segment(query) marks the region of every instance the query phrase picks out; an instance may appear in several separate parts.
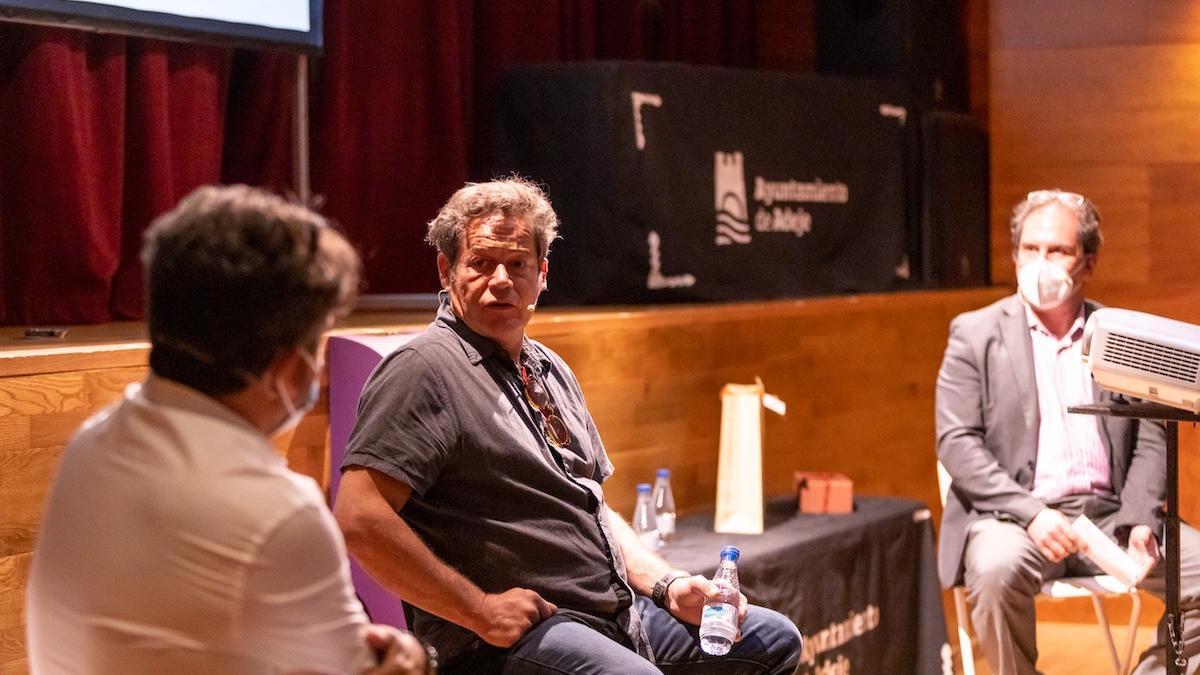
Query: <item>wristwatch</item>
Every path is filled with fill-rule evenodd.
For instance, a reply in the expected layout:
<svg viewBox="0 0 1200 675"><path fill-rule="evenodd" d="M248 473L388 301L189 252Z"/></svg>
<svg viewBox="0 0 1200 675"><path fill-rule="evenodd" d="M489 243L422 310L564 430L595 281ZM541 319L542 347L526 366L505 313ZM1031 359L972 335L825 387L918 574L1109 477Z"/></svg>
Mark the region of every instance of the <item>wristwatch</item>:
<svg viewBox="0 0 1200 675"><path fill-rule="evenodd" d="M423 641L421 641L427 656L425 675L436 675L439 667L439 655L436 649L431 645Z"/></svg>
<svg viewBox="0 0 1200 675"><path fill-rule="evenodd" d="M652 590L651 597L652 602L658 607L666 609L667 593L671 584L680 578L691 576L687 573L679 570L674 570L666 574L656 582Z"/></svg>

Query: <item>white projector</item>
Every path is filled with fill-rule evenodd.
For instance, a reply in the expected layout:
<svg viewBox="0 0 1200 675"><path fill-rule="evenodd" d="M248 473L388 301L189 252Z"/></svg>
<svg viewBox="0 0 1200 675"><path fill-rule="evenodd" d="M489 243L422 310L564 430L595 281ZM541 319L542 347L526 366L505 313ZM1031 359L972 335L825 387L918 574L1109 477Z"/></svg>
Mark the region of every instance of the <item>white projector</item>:
<svg viewBox="0 0 1200 675"><path fill-rule="evenodd" d="M1194 414L1200 413L1200 326L1136 311L1113 308L1101 308L1091 314L1086 325L1082 347L1083 358L1099 386L1104 389L1190 411Z"/></svg>

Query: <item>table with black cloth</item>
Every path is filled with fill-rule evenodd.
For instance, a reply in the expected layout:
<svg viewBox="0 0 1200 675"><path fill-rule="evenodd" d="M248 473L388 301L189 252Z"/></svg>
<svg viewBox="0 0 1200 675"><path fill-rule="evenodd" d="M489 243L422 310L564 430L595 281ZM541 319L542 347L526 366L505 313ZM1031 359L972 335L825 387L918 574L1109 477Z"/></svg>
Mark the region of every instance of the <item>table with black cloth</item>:
<svg viewBox="0 0 1200 675"><path fill-rule="evenodd" d="M743 554L738 564L741 589L751 602L778 610L794 621L806 639L798 673L817 675L877 673L893 675L902 673L939 674L950 659L929 511L923 503L905 499L856 496L854 513L842 515L797 514L795 499L775 500L767 504L763 535L713 533L711 513L679 518L676 537L661 553L675 567L711 577L716 568L722 545L737 545Z"/></svg>

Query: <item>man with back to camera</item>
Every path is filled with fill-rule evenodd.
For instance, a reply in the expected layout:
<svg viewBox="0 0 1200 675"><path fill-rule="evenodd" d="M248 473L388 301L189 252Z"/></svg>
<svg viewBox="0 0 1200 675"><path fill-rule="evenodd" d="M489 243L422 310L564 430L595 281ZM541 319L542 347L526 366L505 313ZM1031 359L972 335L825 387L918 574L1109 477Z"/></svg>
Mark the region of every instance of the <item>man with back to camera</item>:
<svg viewBox="0 0 1200 675"><path fill-rule="evenodd" d="M425 673L428 657L413 637L388 627L369 625L350 584L344 545L318 486L309 478L291 472L267 439L291 428L318 399L320 376L319 339L335 318L352 307L359 282L359 260L349 244L316 213L247 186L199 188L149 227L143 252L147 280L151 375L126 389L124 399L87 420L64 451L40 529L27 591L28 650L33 673L239 673L318 672Z"/></svg>
<svg viewBox="0 0 1200 675"><path fill-rule="evenodd" d="M334 511L355 557L372 576L415 608L414 632L435 646L451 670L469 673L650 673L655 672L792 673L800 653L800 635L790 621L771 610L740 603L742 641L724 658L701 653L696 629L706 594L717 591L711 581L672 568L640 543L628 525L606 505L601 485L613 470L574 375L558 355L524 335L548 272L547 253L557 231L557 218L541 189L520 178L465 186L453 195L429 226L427 240L438 249L437 266L444 291L437 318L426 331L394 352L375 370L363 392Z"/></svg>
<svg viewBox="0 0 1200 675"><path fill-rule="evenodd" d="M1019 281L1019 293L954 319L937 383L936 418L939 458L954 480L943 515L939 552L939 573L945 587L965 582L972 609L971 620L991 671L1006 674L1034 673L1037 656L1033 599L1046 579L1102 573L1079 554L1082 543L1070 523L1082 513L1123 546L1144 571L1139 587L1162 598L1165 578L1160 561L1161 506L1165 493L1165 429L1162 423L1067 413L1069 406L1128 399L1098 389L1082 361L1081 348L1086 317L1099 305L1083 297L1086 285L1094 272L1102 239L1096 206L1079 194L1039 189L1015 207L1011 222L1013 250ZM1181 525L1181 581L1187 673L1196 673L1200 659L1200 536L1191 526ZM1142 655L1136 673L1165 671L1165 629L1161 621L1156 643Z"/></svg>

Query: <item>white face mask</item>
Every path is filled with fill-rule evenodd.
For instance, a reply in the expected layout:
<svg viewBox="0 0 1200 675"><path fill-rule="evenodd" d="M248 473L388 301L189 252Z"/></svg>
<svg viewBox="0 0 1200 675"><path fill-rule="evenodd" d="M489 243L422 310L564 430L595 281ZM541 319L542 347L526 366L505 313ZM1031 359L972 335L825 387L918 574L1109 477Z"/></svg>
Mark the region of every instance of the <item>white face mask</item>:
<svg viewBox="0 0 1200 675"><path fill-rule="evenodd" d="M1048 262L1045 258L1041 257L1021 265L1018 271L1018 286L1022 295L1033 308L1040 310L1050 310L1062 305L1071 294L1075 285L1074 274L1053 263Z"/></svg>
<svg viewBox="0 0 1200 675"><path fill-rule="evenodd" d="M276 391L283 403L288 414L286 418L273 430L267 435L273 438L282 435L297 426L302 419L316 404L320 395L320 372L315 359L301 349L298 353L303 359L312 371L314 376L305 395L305 398L298 402L293 402L289 396L281 380L276 379L274 385Z"/></svg>

